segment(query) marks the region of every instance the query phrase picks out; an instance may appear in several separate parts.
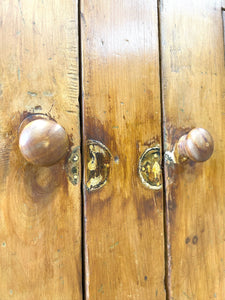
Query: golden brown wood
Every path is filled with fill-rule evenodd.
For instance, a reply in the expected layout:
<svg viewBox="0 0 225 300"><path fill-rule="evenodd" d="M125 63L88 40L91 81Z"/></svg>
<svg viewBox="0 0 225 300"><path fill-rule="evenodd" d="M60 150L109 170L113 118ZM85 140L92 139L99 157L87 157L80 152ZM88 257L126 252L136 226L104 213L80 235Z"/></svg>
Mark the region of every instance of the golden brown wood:
<svg viewBox="0 0 225 300"><path fill-rule="evenodd" d="M25 161L20 152L18 144L18 129L23 119L31 113L46 113L64 128L70 138L70 145L78 146L80 142L79 133L79 124L77 46L77 1L67 0L32 1L28 0L18 1L11 1L0 1L0 38L1 42L0 61L0 193L0 299L34 300L41 299L82 299L81 286L81 237L80 214L80 185L74 186L69 182L65 173L65 164L64 160L50 167L33 166Z"/></svg>
<svg viewBox="0 0 225 300"><path fill-rule="evenodd" d="M222 2L211 0L186 0L182 1L170 0L163 0L160 7L162 60L162 80L165 123L165 150L171 151L176 141L183 135L189 132L191 128L200 127L207 128L214 138L215 149L211 158L203 164L194 163L190 161L187 165L173 165L165 161L165 171L167 215L168 285L169 299L179 300L192 299L200 300L211 299L225 299L225 253L224 249L225 237L224 221L225 203L225 189L224 180L225 168L225 98L223 29L221 12Z"/></svg>
<svg viewBox="0 0 225 300"><path fill-rule="evenodd" d="M86 268L86 299L128 300L133 299L165 299L164 282L164 245L163 222L163 199L162 190L152 190L145 187L138 176L138 161L144 151L150 147L161 146L159 70L157 16L157 1L151 0L114 1L110 0L81 0L81 6L83 89L83 117L85 147L87 152L86 139L93 139L101 142L110 150L112 157L109 175L107 182L102 188L94 191L85 192L85 239L86 255L85 260ZM85 169L89 164L85 162Z"/></svg>
<svg viewBox="0 0 225 300"><path fill-rule="evenodd" d="M68 149L69 144L67 135L64 129L58 124L52 120L48 120L41 118L30 122L24 127L19 136L19 147L22 154L27 161L33 164L41 166L49 166L54 164L64 157Z"/></svg>
<svg viewBox="0 0 225 300"><path fill-rule="evenodd" d="M209 159L211 156L213 152L214 146L214 142L212 137L208 131L202 128L196 128L191 130L188 134L183 135L175 146L175 157L178 157L178 161L184 159L190 159L197 162L203 162Z"/></svg>

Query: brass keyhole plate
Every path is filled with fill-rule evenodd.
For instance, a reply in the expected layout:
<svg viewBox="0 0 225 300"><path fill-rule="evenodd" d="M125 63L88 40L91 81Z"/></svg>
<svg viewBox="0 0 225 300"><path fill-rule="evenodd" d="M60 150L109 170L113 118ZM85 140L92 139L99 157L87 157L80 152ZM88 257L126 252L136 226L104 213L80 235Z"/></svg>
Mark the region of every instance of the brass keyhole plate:
<svg viewBox="0 0 225 300"><path fill-rule="evenodd" d="M152 189L157 190L161 189L162 185L162 174L160 158L160 148L158 147L154 147L146 150L145 151L141 156L139 160L138 171L141 180L144 185L148 188Z"/></svg>
<svg viewBox="0 0 225 300"><path fill-rule="evenodd" d="M110 170L110 164L112 156L110 152L105 145L104 146L101 142L92 140L88 140L87 142L86 157L86 165L87 163L85 178L86 176L86 189L89 191L97 190L98 189L105 185L108 179Z"/></svg>

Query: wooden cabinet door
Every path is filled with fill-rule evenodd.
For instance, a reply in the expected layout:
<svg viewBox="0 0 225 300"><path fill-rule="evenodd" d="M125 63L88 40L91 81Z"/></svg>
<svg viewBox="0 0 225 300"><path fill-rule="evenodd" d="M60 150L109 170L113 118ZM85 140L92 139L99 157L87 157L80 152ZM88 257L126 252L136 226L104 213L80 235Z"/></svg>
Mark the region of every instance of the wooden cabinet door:
<svg viewBox="0 0 225 300"><path fill-rule="evenodd" d="M223 0L186 0L182 1L168 0L63 0L34 1L24 0L1 0L0 5L0 259L0 299L43 300L59 299L114 300L142 299L146 300L225 299L224 209L225 205L224 169L225 135L224 40L225 4ZM54 120L66 130L70 144L68 154L53 166L39 166L26 162L19 149L19 130L21 122L29 115L42 114ZM190 161L178 164L168 159L180 137L196 127L202 127L211 132L215 144L214 155L203 164Z"/></svg>
<svg viewBox="0 0 225 300"><path fill-rule="evenodd" d="M2 0L0 4L0 41L1 45L0 54L0 279L0 299L36 300L41 299L82 299L81 248L81 208L80 185L72 185L67 178L64 159L50 167L40 167L27 163L20 153L18 145L18 129L22 120L30 114L35 113L47 114L65 128L70 138L71 147L80 145L79 124L78 79L78 20L77 1L68 0L62 1L55 0L43 1L17 0L7 1Z"/></svg>
<svg viewBox="0 0 225 300"><path fill-rule="evenodd" d="M157 1L135 0L117 1L93 0L95 1L83 0L81 4L82 97L83 120L83 139L86 158L83 165L87 170L84 182L84 217L85 265L85 281L86 299L165 299L164 280L164 239L163 216L163 194L161 188L157 190L147 188L140 180L138 172L139 158L147 149L157 147L161 150L161 118L160 95L158 31L157 16ZM111 157L109 161L105 162L103 153L97 149L96 140L107 147ZM110 169L104 185L100 189L98 185L105 173L106 167ZM92 168L97 160L100 165Z"/></svg>
<svg viewBox="0 0 225 300"><path fill-rule="evenodd" d="M202 127L210 131L214 139L214 154L209 160L203 163L189 162L183 165L172 166L166 159L164 163L165 177L167 252L167 287L168 299L195 299L199 300L208 299L225 299L225 278L224 274L225 266L225 230L224 226L225 192L224 178L225 172L225 115L224 44L223 37L224 33L223 14L224 1L207 0L203 1L187 1L163 0L160 5L161 45L162 70L161 74L162 84L162 99L164 122L164 151L171 151L179 137L194 127Z"/></svg>

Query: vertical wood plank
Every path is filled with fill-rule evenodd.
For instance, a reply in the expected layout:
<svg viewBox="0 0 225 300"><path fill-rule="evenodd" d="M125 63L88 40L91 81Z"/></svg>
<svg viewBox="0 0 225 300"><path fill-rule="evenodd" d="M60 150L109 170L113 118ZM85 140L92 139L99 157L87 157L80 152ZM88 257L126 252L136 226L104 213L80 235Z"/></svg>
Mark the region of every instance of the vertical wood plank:
<svg viewBox="0 0 225 300"><path fill-rule="evenodd" d="M225 232L224 228L225 194L224 178L225 170L225 97L223 26L221 13L222 3L216 0L199 1L188 1L162 0L160 6L162 59L162 81L165 124L165 150L171 151L175 142L191 128L202 127L210 131L214 139L215 145L214 155L206 162L202 163L190 162L184 165L174 166L165 162L166 202L167 206L168 256L168 281L169 299L179 300L184 299L225 299L225 278L224 274L225 262Z"/></svg>
<svg viewBox="0 0 225 300"><path fill-rule="evenodd" d="M76 146L80 145L79 126L78 80L78 56L77 1L68 0L64 1L55 0L45 1L14 0L10 1L2 0L0 6L0 153L0 299L82 299L81 287L82 283L81 264L81 240L80 185L74 186L67 179L64 160L51 167L36 167L27 163L20 154L18 147L18 128L24 117L30 113L39 113L48 114L67 130L72 145Z"/></svg>
<svg viewBox="0 0 225 300"><path fill-rule="evenodd" d="M159 63L157 17L157 1L136 0L128 1L94 1L82 0L81 5L81 24L83 88L83 117L84 143L89 139L100 141L109 149L112 155L112 162L108 180L104 187L95 191L85 191L85 204L86 280L86 299L165 299L164 282L164 244L163 221L163 199L162 190L156 191L146 188L141 182L138 175L138 159L147 148L161 145L160 112ZM87 160L84 167L88 167Z"/></svg>

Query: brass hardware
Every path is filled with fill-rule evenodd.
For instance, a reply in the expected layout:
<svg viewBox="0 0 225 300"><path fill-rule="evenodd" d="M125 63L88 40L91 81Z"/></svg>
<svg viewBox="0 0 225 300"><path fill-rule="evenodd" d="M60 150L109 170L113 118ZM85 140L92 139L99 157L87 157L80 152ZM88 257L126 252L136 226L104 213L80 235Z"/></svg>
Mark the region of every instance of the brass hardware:
<svg viewBox="0 0 225 300"><path fill-rule="evenodd" d="M158 147L154 147L152 148L148 148L142 155L139 160L138 171L141 180L143 184L147 187L151 189L157 190L161 189L162 185L162 173L160 159L160 148Z"/></svg>
<svg viewBox="0 0 225 300"><path fill-rule="evenodd" d="M80 148L78 145L77 147L73 149L68 160L66 165L66 169L67 175L70 181L73 185L76 185L78 183L80 175Z"/></svg>
<svg viewBox="0 0 225 300"><path fill-rule="evenodd" d="M110 170L110 165L112 157L112 156L107 147L101 143L102 142L92 140L88 140L87 142L86 157L87 166L86 171L85 178L86 176L86 189L89 191L97 190L98 189L105 185L108 179Z"/></svg>

